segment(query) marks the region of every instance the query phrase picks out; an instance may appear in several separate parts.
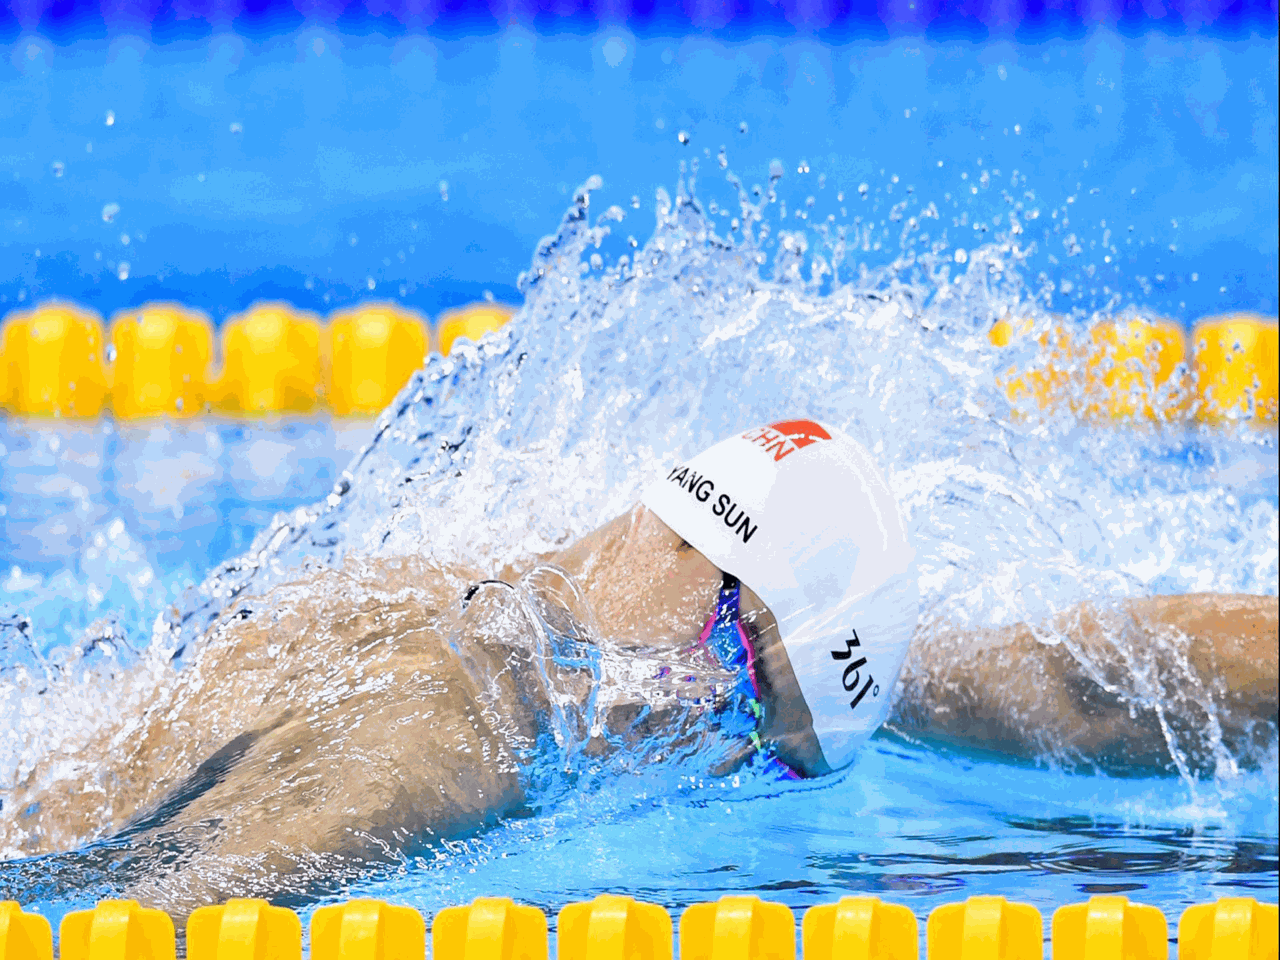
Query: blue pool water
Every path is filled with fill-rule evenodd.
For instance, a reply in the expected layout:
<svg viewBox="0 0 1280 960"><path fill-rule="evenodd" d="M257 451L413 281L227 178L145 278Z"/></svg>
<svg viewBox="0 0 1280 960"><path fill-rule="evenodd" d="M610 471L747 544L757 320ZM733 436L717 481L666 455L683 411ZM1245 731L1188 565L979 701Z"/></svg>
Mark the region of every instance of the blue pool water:
<svg viewBox="0 0 1280 960"><path fill-rule="evenodd" d="M1059 307L1106 308L1113 297L1187 321L1225 309L1277 310L1277 57L1273 11L1270 29L1250 23L1226 38L1161 22L1127 35L1115 26L1069 34L995 35L984 43L899 29L877 39L848 32L834 43L804 31L730 40L711 34L599 26L586 35L518 26L485 35L343 30L317 19L286 32L246 36L217 25L161 42L136 29L105 38L14 32L0 66L0 309L52 295L73 297L106 313L150 299L177 298L221 318L261 297L279 297L322 311L372 295L399 299L431 312L491 294L514 301L515 279L581 182L601 175L599 203L643 210L611 239L604 253L626 253L626 237L645 240L656 187L671 185L678 162L703 161L702 196L734 205L716 160L722 149L745 186L767 185L772 160L780 163L779 199L792 226L888 224L861 259L883 263L899 248L895 207L903 219L935 205L949 246L968 249L1008 226L1007 209L1021 205L1022 240L1037 244L1028 284L1041 273L1059 287Z"/></svg>
<svg viewBox="0 0 1280 960"><path fill-rule="evenodd" d="M77 747L95 727L140 709L189 659L222 604L352 556L419 554L493 569L571 539L627 508L653 471L732 431L799 410L848 430L882 462L917 544L926 618L995 625L1038 620L1080 601L1196 591L1278 593L1279 504L1275 431L1103 428L1012 409L996 378L1010 359L987 342L989 323L1015 307L1046 325L1059 310L1085 326L1099 309L1193 318L1223 308L1276 309L1276 49L1274 35L1223 38L1095 31L1074 39L977 44L912 37L834 45L800 38L655 37L618 30L558 38L516 28L477 39L345 34L320 24L261 40L225 33L170 42L15 39L4 60L4 233L0 246L3 307L60 292L106 311L160 295L179 296L222 317L266 293L320 309L384 292L431 311L489 290L524 307L496 338L432 360L376 423L55 424L0 420L0 790L63 752L86 766L47 774L65 789L109 789ZM850 892L874 892L925 912L973 893L1001 893L1051 909L1095 892L1125 892L1176 917L1184 905L1231 893L1276 899L1280 792L1274 729L1255 755L1234 755L1206 729L1172 726L1170 752L1208 759L1163 770L1095 769L1054 751L1022 763L937 749L885 730L840 777L788 787L746 777L712 779L694 764L627 762L533 796L529 815L381 868L342 876L319 899L370 894L432 910L482 894L506 894L550 909L612 889L675 907L741 890L802 907ZM0 861L0 891L55 917L118 890L119 876L151 854L92 834L70 852ZM1176 676L1152 696L1171 717L1185 716L1194 693ZM279 896L308 909L318 894L285 888Z"/></svg>
<svg viewBox="0 0 1280 960"><path fill-rule="evenodd" d="M1109 430L1013 417L994 378L1006 359L985 340L986 317L999 286L880 272L823 293L801 280L759 281L748 244L719 245L687 192L675 199L632 269L580 270L594 245L590 218L571 217L526 278L526 310L496 339L432 361L375 425L340 433L333 425L63 428L7 422L4 428L6 723L3 760L7 777L156 689L155 651L200 642L201 623L231 595L247 596L288 579L302 562L334 564L349 556L419 553L492 566L539 551L624 509L659 463L793 404L843 426L881 456L919 546L922 591L928 613L989 624L1036 618L1079 600L1205 589L1276 593L1277 481L1274 433ZM801 907L851 890L880 892L924 911L971 893L1008 893L1048 910L1092 892L1125 891L1176 914L1183 905L1226 893L1274 894L1277 875L1277 780L1274 736L1259 756L1230 756L1192 731L1175 749L1200 748L1217 761L1187 773L1099 772L1061 758L1018 764L926 748L885 732L840 777L789 788L748 778L710 779L695 765L631 765L534 797L531 816L344 881L333 895L373 894L431 909L496 891L549 907L610 888L676 906L732 891L753 891ZM114 890L114 872L131 859L129 841L102 841L70 854L8 861L0 869L7 891L55 915ZM241 539L271 505L283 508L247 552ZM372 440L322 501L341 456ZM241 551L240 559L188 591L208 564ZM1177 685L1165 691L1170 715L1184 708ZM999 262L996 245L975 251L973 263Z"/></svg>

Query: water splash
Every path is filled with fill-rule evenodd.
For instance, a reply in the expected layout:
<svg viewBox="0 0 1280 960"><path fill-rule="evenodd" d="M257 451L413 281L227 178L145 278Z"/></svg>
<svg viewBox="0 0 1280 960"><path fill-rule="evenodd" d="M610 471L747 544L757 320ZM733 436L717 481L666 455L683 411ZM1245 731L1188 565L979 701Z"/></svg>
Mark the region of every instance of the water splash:
<svg viewBox="0 0 1280 960"><path fill-rule="evenodd" d="M768 187L747 188L731 171L727 181L738 196L733 217L710 213L698 199L693 174L657 197L657 224L648 242L611 262L596 259L625 213L615 206L592 219L593 180L580 189L558 232L542 241L520 283L526 306L508 327L482 343L432 357L381 416L368 443L322 502L275 518L243 555L216 568L186 598L162 612L138 668L110 685L2 678L10 718L39 717L56 728L61 716L97 717L142 701L173 681L169 660L181 665L197 656L219 614L238 600L357 557L419 557L491 570L564 544L624 510L658 470L730 433L798 413L833 423L871 449L889 476L918 547L925 637L932 626L1042 623L1078 603L1114 601L1156 593L1210 590L1275 595L1278 589L1275 436L1183 428L1133 430L1084 427L1068 411L1044 418L1013 408L998 380L1014 353L998 353L985 335L992 321L1015 310L1049 330L1052 286L1022 276L1029 248L1020 245L1018 230L963 252L927 229L937 219L934 207L914 198L885 212L885 221L838 226L786 214L771 169ZM1208 769L1229 781L1237 759L1216 732L1214 699L1175 668L1164 683L1143 686L1137 670L1121 692L1137 708L1181 717L1194 701L1198 723L1164 723L1173 763L1189 781ZM29 770L54 744L28 719L18 719L0 770ZM1263 768L1275 756L1274 724L1259 746ZM1045 756L1069 764L1071 755L1044 743ZM84 738L66 734L58 749L70 750Z"/></svg>

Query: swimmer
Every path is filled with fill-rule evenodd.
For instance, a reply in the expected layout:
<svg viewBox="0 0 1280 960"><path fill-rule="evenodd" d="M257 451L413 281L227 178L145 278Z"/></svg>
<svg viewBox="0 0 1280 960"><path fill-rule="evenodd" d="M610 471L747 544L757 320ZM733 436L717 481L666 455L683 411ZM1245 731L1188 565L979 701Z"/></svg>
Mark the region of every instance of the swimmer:
<svg viewBox="0 0 1280 960"><path fill-rule="evenodd" d="M112 837L130 845L121 890L179 915L234 896L305 896L408 854L473 835L502 818L520 816L555 766L590 775L642 763L694 760L715 774L748 766L779 779L821 777L850 764L860 744L884 722L901 736L1013 756L1170 767L1169 725L1214 723L1220 742L1275 749L1277 598L1205 596L1158 598L1069 611L1050 624L987 630L959 629L919 612L912 550L887 484L867 452L839 432L812 421L793 419L731 437L655 479L636 506L569 547L494 576L417 557L348 563L228 604L187 667L174 673L146 706L101 731L77 756L49 756L5 797L0 846L11 856L34 856ZM1160 709L1179 682L1191 693L1187 716L1171 721Z"/></svg>

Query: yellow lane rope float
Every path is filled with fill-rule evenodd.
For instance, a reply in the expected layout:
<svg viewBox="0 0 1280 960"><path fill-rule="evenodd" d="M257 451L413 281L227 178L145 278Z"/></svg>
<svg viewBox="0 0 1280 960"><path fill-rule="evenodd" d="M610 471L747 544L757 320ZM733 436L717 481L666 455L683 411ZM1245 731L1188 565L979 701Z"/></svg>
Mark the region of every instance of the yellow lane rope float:
<svg viewBox="0 0 1280 960"><path fill-rule="evenodd" d="M286 303L261 303L228 320L216 334L208 317L176 303L154 303L116 314L105 337L101 317L74 304L56 301L9 314L0 330L0 408L19 415L85 418L111 410L118 419L191 416L211 410L237 415L308 414L327 408L339 416L367 416L382 410L421 365L431 346L431 329L424 318L396 304L373 302L335 312L327 323ZM1034 323L1030 318L1004 318L993 324L988 337L997 347L1032 346L1033 359L1006 367L998 381L1020 414L1068 412L1089 422L1172 422L1191 416L1204 423L1277 422L1277 322L1249 313L1200 320L1188 339L1179 324L1157 318L1122 317L1103 319L1081 332L1062 321ZM475 341L509 321L513 307L483 302L441 315L434 334L439 351L447 354L461 337ZM220 373L211 372L220 357Z"/></svg>
<svg viewBox="0 0 1280 960"><path fill-rule="evenodd" d="M332 314L328 326L330 342L331 367L329 401L333 412L340 416L376 414L386 406L414 372L422 366L429 351L430 337L428 326L423 318L392 303L370 303Z"/></svg>
<svg viewBox="0 0 1280 960"><path fill-rule="evenodd" d="M1068 412L1091 422L1171 422L1192 416L1203 422L1250 421L1272 424L1277 422L1277 321L1248 313L1201 320L1188 340L1180 325L1158 318L1124 317L1101 320L1084 334L1074 333L1063 321L1035 324L1030 318L1005 318L996 322L988 333L991 343L1002 348L1018 345L1034 336L1034 357L1030 363L1009 365L998 379L1011 403L1023 414Z"/></svg>
<svg viewBox="0 0 1280 960"><path fill-rule="evenodd" d="M325 363L319 316L295 309L286 303L261 303L228 320L222 329L222 373L213 392L215 408L229 413L246 414L286 413L310 413L321 407L325 393Z"/></svg>
<svg viewBox="0 0 1280 960"><path fill-rule="evenodd" d="M67 302L50 302L34 309L10 314L0 331L0 405L13 412L32 415L66 417L96 417L102 411L107 392L107 383L104 365L104 337L102 320L96 313Z"/></svg>
<svg viewBox="0 0 1280 960"><path fill-rule="evenodd" d="M111 321L107 368L110 387L110 405L116 417L123 420L160 416L187 417L203 414L208 400L208 373L214 354L213 324L204 315L173 303L152 303L137 309L116 314Z"/></svg>
<svg viewBox="0 0 1280 960"><path fill-rule="evenodd" d="M461 309L446 312L440 317L437 328L440 352L445 355L450 353L455 340L461 337L465 337L473 342L478 341L484 334L495 331L504 325L514 313L513 309L505 305L494 303L479 303Z"/></svg>
<svg viewBox="0 0 1280 960"><path fill-rule="evenodd" d="M795 916L790 907L751 896L731 895L714 902L692 904L682 912L678 933L681 960L796 960ZM1038 908L996 896L973 896L962 902L939 905L927 916L925 954L929 960L1043 960L1043 918ZM1168 960L1168 923L1163 912L1120 895L1101 895L1056 909L1052 917L1050 939L1053 960ZM802 920L802 960L917 960L921 956L919 924L909 908L862 895L808 908ZM558 917L558 960L673 960L673 923L665 908L616 895L602 895L591 901L564 906ZM469 905L444 908L435 915L430 932L434 957L468 960L549 960L547 918L541 909L501 897L481 897ZM427 922L417 910L373 900L356 900L315 910L310 923L310 960L424 960ZM225 904L195 909L186 925L189 960L302 960L302 925L294 911L259 900L233 899ZM60 927L61 960L175 960L175 928L169 915L128 900L105 900L92 909L67 913ZM1226 898L1185 908L1178 924L1178 960L1277 960L1277 907L1251 898ZM53 960L53 939L49 921L11 901L0 901L0 960Z"/></svg>
<svg viewBox="0 0 1280 960"><path fill-rule="evenodd" d="M0 410L19 415L90 419L110 410L118 420L194 416L216 411L234 415L306 414L329 408L337 416L370 416L382 410L424 363L432 343L431 328L424 317L395 303L370 302L336 312L323 324L318 316L279 302L260 303L231 318L217 332L208 316L177 303L156 302L116 313L105 336L101 316L68 302L53 301L9 314L0 327ZM504 325L515 308L484 301L443 315L438 326L443 353L461 336L474 341Z"/></svg>
<svg viewBox="0 0 1280 960"><path fill-rule="evenodd" d="M1197 418L1207 422L1249 418L1277 422L1277 324L1254 314L1235 314L1205 319L1197 324L1192 334L1197 385Z"/></svg>

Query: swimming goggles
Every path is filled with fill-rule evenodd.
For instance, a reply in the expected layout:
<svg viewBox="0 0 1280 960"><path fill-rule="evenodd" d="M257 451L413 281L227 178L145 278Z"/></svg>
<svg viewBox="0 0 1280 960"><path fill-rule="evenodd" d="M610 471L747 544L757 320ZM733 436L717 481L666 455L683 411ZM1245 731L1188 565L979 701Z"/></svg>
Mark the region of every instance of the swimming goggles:
<svg viewBox="0 0 1280 960"><path fill-rule="evenodd" d="M716 609L699 636L699 644L710 650L722 667L736 674L736 682L730 694L739 706L739 722L723 721L722 725L730 731L745 734L755 749L756 755L764 764L764 771L781 779L802 779L801 775L777 756L772 745L766 743L760 735L764 714L756 671L756 656L754 647L740 621L740 581L730 574L724 572Z"/></svg>

